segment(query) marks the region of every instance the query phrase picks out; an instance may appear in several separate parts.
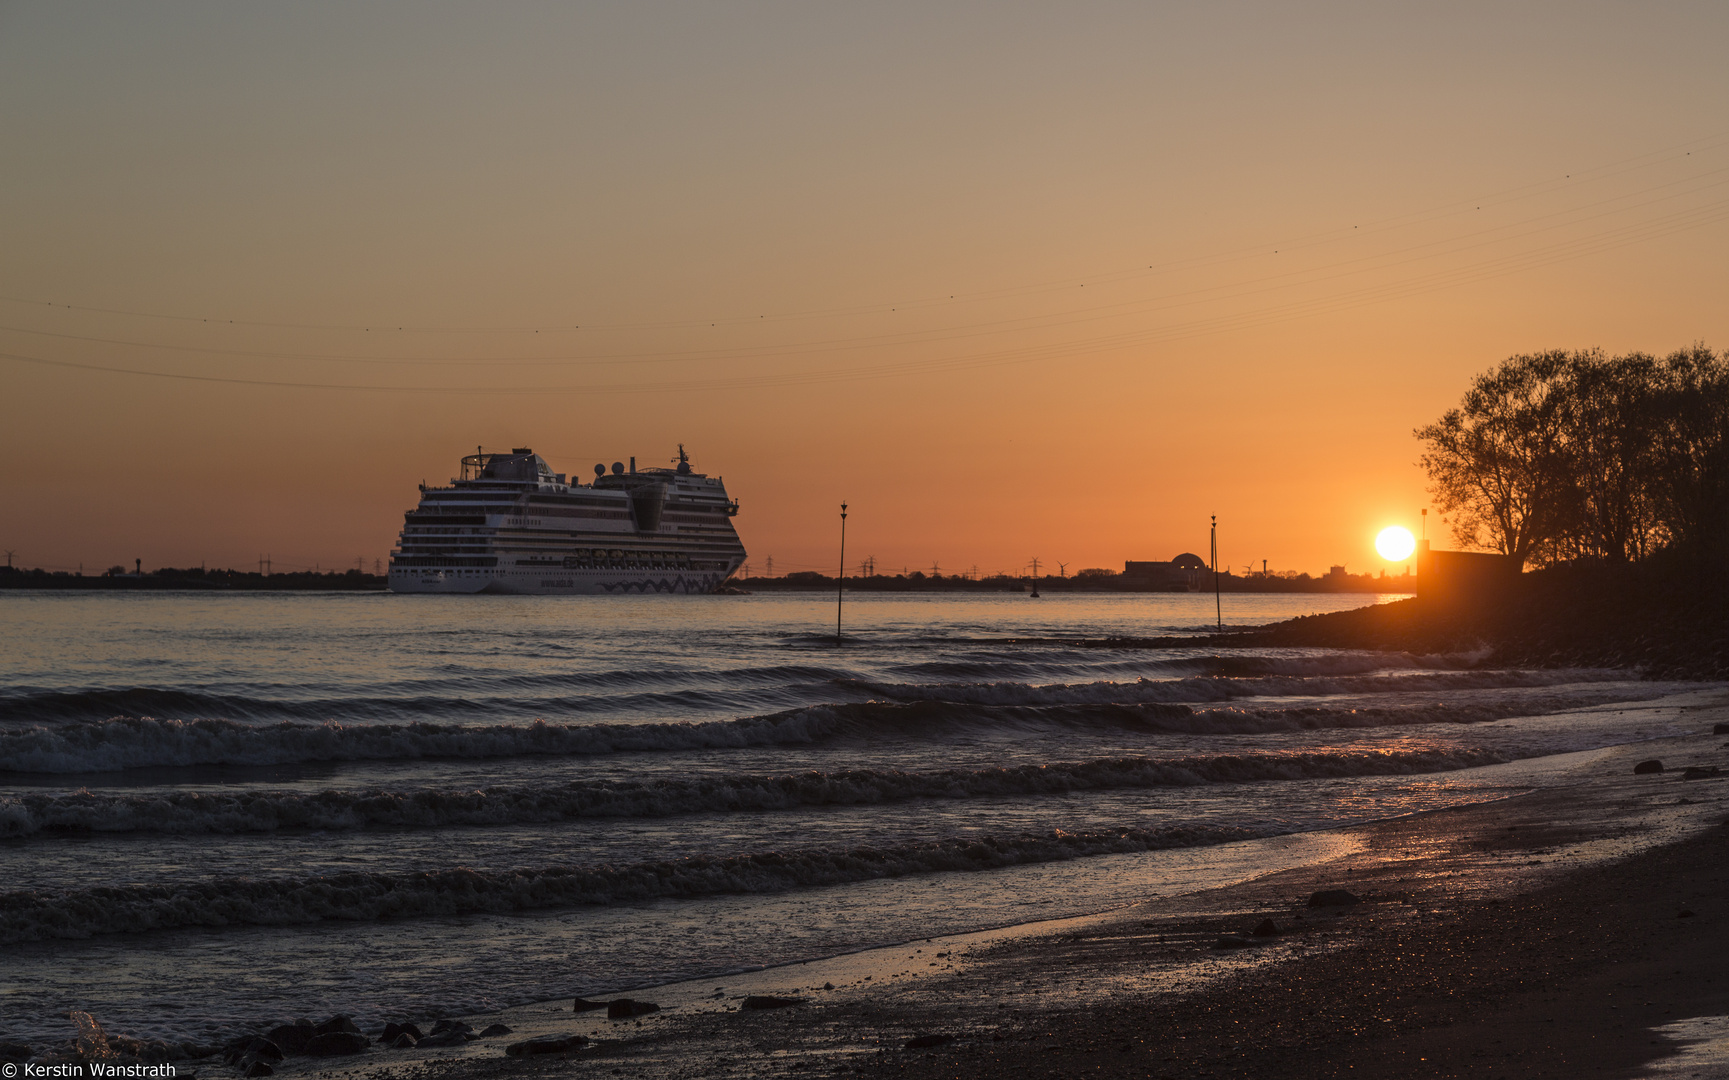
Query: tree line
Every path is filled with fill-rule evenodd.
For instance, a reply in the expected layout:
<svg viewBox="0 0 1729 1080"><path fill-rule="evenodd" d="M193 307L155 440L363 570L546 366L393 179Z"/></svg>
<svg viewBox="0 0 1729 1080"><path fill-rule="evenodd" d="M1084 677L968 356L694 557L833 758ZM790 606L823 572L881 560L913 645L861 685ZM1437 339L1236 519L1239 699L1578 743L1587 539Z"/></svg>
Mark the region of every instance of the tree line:
<svg viewBox="0 0 1729 1080"><path fill-rule="evenodd" d="M1432 493L1461 547L1496 550L1526 564L1638 562L1664 552L1687 556L1717 573L1729 548L1729 355L1718 354L1701 344L1660 357L1638 352L1609 357L1600 350L1515 355L1475 379L1458 406L1413 433L1425 446L1420 462L1430 476Z"/></svg>

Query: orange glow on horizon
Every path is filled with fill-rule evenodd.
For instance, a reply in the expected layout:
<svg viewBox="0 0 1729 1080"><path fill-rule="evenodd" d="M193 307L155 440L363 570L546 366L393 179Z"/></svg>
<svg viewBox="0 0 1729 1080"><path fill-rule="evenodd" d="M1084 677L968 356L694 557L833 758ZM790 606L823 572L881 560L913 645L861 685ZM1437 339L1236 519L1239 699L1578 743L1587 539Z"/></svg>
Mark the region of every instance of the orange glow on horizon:
<svg viewBox="0 0 1729 1080"><path fill-rule="evenodd" d="M0 44L11 205L0 269L0 424L6 548L26 567L199 566L352 567L386 557L420 481L443 483L475 445L532 447L572 477L619 459L662 465L683 442L699 471L724 475L754 571L835 570L834 504L849 501L848 561L890 570L1024 572L1031 554L1074 571L1207 550L1209 514L1219 514L1220 565L1311 572L1378 565L1374 531L1430 502L1411 432L1457 402L1471 376L1517 351L1600 346L1612 352L1729 344L1721 262L1729 220L1712 178L1729 164L1729 112L1715 79L1729 8L1581 15L1562 48L1543 13L1261 8L1253 19L1221 10L1012 8L982 27L973 8L676 10L557 8L418 15L410 39L387 2L370 8L147 13L118 4L95 22L51 5L14 12Z"/></svg>

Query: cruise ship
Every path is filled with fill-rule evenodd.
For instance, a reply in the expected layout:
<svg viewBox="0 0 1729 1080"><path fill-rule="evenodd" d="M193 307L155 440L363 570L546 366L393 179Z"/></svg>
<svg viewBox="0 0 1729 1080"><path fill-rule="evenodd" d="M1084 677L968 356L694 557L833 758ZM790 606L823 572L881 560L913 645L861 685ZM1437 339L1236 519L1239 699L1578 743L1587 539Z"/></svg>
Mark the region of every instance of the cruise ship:
<svg viewBox="0 0 1729 1080"><path fill-rule="evenodd" d="M597 466L589 484L566 479L530 448L517 448L508 453L478 453L461 458L461 475L444 488L421 485L420 503L406 513L398 547L392 552L388 582L399 593L586 594L710 593L744 563L746 552L732 524L739 503L728 498L721 478L694 472L681 444L675 467L637 470L635 460Z"/></svg>

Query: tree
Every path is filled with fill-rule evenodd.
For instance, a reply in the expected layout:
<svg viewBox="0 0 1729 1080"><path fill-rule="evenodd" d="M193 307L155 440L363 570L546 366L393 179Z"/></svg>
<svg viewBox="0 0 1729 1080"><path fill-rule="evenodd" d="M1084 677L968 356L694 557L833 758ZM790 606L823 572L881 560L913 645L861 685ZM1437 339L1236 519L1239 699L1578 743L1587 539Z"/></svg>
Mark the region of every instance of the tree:
<svg viewBox="0 0 1729 1080"><path fill-rule="evenodd" d="M1652 453L1656 480L1653 497L1671 543L1698 559L1701 565L1720 566L1729 544L1729 354L1717 355L1700 343L1665 357L1659 367L1654 409L1659 417Z"/></svg>
<svg viewBox="0 0 1729 1080"><path fill-rule="evenodd" d="M1554 540L1557 555L1573 560L1624 563L1642 560L1660 543L1663 535L1656 504L1657 471L1653 453L1662 419L1658 406L1658 360L1641 352L1610 358L1594 351L1568 356L1555 400L1560 413L1559 469L1555 479L1563 509Z"/></svg>
<svg viewBox="0 0 1729 1080"><path fill-rule="evenodd" d="M1441 512L1451 515L1454 538L1465 547L1490 547L1523 563L1549 554L1567 516L1568 496L1561 478L1565 384L1570 356L1558 351L1515 356L1474 380L1460 406L1446 412L1440 420L1413 432L1428 447L1419 460L1432 480L1431 491Z"/></svg>
<svg viewBox="0 0 1729 1080"><path fill-rule="evenodd" d="M1729 359L1697 344L1659 360L1642 352L1607 358L1600 350L1515 356L1475 380L1460 406L1415 434L1428 445L1422 459L1441 510L1454 514L1454 535L1463 545L1491 547L1521 560L1633 563L1667 546L1692 552L1701 570L1720 566L1729 540Z"/></svg>

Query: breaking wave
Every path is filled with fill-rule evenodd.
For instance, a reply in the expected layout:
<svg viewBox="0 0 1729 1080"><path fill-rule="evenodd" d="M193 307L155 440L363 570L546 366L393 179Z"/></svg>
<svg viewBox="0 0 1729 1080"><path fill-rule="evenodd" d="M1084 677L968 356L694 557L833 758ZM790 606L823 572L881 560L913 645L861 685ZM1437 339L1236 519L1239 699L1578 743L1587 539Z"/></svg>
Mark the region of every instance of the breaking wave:
<svg viewBox="0 0 1729 1080"><path fill-rule="evenodd" d="M143 767L202 765L277 765L308 762L594 754L639 751L687 750L808 743L831 737L843 721L832 710L810 709L755 718L719 721L636 724L557 724L540 721L522 725L360 724L283 722L256 726L225 719L185 721L127 717L0 733L0 760L8 771L36 773L100 772Z"/></svg>
<svg viewBox="0 0 1729 1080"><path fill-rule="evenodd" d="M1169 702L1002 704L946 700L873 701L815 706L741 719L637 724L536 722L498 725L282 723L262 725L225 720L168 720L129 718L0 732L0 759L6 772L46 774L94 773L139 768L213 765L266 766L321 762L491 758L538 755L589 755L819 744L841 738L939 739L963 729L981 735L1067 730L1125 734L1243 734L1442 723L1465 724L1581 707L1603 701L1603 695L1571 690L1470 700L1428 699L1350 705L1204 705ZM976 697L1035 698L1052 689L1001 683ZM1662 688L1618 688L1612 693L1618 701L1661 696Z"/></svg>
<svg viewBox="0 0 1729 1080"><path fill-rule="evenodd" d="M1495 763L1504 759L1484 749L1404 752L1312 752L1214 755L1171 758L1117 757L1070 763L927 772L863 769L770 776L726 776L684 780L592 782L530 787L498 786L462 791L437 790L182 792L143 796L78 793L0 798L0 837L19 837L57 831L116 833L261 833L287 829L353 830L372 827L425 828L543 823L586 818L647 818L694 814L782 810L808 806L881 804L921 798L959 799L1117 789L1439 772Z"/></svg>
<svg viewBox="0 0 1729 1080"><path fill-rule="evenodd" d="M233 878L160 885L124 885L60 891L23 891L0 894L0 944L193 927L290 926L333 920L355 921L524 911L675 897L776 892L939 872L972 872L1097 856L1210 845L1271 835L1275 830L1240 827L1173 827L958 838L896 846L761 853L608 866L561 865L505 870L457 868L415 873L352 873L283 880Z"/></svg>
<svg viewBox="0 0 1729 1080"><path fill-rule="evenodd" d="M841 685L853 686L877 696L900 701L929 701L1000 705L1043 705L1077 703L1208 703L1256 697L1328 696L1439 693L1462 690L1539 688L1566 684L1627 679L1625 673L1589 670L1545 671L1492 670L1432 672L1380 675L1367 674L1317 675L1260 674L1250 677L1205 676L1185 678L1036 685L1023 682L907 684L843 679ZM1259 660L1255 665L1275 669L1275 661Z"/></svg>

